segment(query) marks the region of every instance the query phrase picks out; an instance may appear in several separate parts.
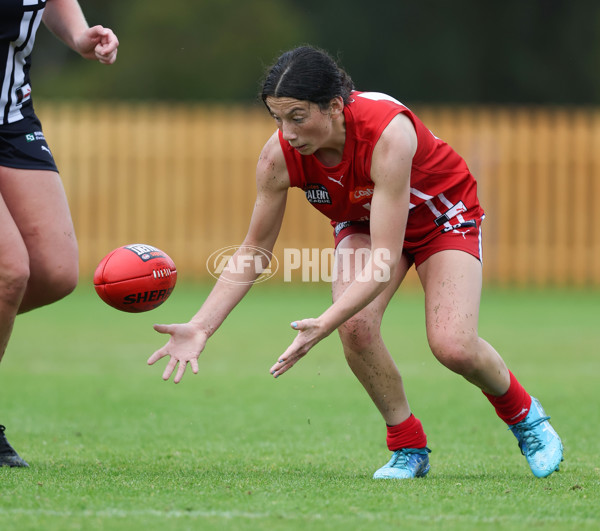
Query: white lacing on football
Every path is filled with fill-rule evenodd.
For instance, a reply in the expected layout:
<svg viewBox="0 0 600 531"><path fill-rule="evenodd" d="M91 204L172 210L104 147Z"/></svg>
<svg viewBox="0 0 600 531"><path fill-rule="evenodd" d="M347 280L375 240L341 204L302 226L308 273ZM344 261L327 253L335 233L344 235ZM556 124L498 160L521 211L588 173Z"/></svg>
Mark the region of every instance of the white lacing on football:
<svg viewBox="0 0 600 531"><path fill-rule="evenodd" d="M172 272L170 268L161 268L163 269L153 270L153 274L154 278L162 278L170 276Z"/></svg>

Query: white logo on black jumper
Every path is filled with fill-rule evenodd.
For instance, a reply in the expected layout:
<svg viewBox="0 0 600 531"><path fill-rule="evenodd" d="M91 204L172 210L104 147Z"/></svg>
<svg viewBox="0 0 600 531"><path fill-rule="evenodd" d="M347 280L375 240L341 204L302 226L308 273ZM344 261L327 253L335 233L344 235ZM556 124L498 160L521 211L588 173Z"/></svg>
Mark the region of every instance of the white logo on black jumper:
<svg viewBox="0 0 600 531"><path fill-rule="evenodd" d="M317 183L309 183L304 190L308 201L313 204L331 204L332 202L329 193L327 189L324 185Z"/></svg>

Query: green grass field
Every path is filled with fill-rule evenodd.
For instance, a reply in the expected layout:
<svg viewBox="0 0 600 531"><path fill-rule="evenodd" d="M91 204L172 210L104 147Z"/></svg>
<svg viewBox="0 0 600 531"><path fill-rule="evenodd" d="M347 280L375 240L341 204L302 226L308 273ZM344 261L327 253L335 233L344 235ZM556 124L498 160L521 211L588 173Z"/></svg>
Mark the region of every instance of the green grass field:
<svg viewBox="0 0 600 531"><path fill-rule="evenodd" d="M566 447L562 471L542 480L533 477L513 438L479 391L438 364L428 350L424 333L422 295L418 290L400 290L386 314L384 335L402 370L412 407L428 432L432 469L427 479L402 482L373 482L371 473L388 459L383 421L345 364L337 336L323 341L291 371L275 381L267 371L294 336L288 322L320 313L330 302L327 287L257 285L208 344L196 376L189 372L179 386L161 381L163 366L147 367L146 359L165 339L150 328L153 323L187 321L207 294L207 287L180 284L169 301L152 313L131 315L110 309L84 281L72 296L51 307L19 317L9 350L0 367L0 423L5 424L9 440L32 467L28 469L0 469L0 527L1 531L199 529L203 530L374 529L596 529L600 527L600 356L600 292L484 291L480 333L495 346L528 390L542 401Z"/></svg>

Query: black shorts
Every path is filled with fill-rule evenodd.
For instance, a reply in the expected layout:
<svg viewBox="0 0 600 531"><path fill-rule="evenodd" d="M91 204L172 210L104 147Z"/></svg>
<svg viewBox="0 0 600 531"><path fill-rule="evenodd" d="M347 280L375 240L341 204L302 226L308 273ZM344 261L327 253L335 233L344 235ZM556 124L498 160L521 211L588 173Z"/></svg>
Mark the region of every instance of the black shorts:
<svg viewBox="0 0 600 531"><path fill-rule="evenodd" d="M43 134L41 124L37 116L33 115L13 123L0 125L0 166L22 169L58 171L55 161Z"/></svg>

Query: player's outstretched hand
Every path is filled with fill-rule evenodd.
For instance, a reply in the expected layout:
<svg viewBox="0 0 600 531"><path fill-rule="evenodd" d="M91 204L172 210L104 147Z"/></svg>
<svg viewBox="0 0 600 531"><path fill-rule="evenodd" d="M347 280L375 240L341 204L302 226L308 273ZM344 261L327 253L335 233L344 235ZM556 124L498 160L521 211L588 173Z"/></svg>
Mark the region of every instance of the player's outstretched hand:
<svg viewBox="0 0 600 531"><path fill-rule="evenodd" d="M112 30L99 25L88 29L79 35L75 42L75 48L85 59L97 60L103 64L113 64L116 60L119 42L116 36Z"/></svg>
<svg viewBox="0 0 600 531"><path fill-rule="evenodd" d="M276 378L291 368L315 345L330 333L324 330L318 319L311 318L292 322L291 327L298 332L297 336L289 347L279 358L276 364L271 367L270 373Z"/></svg>
<svg viewBox="0 0 600 531"><path fill-rule="evenodd" d="M154 325L154 329L161 333L170 334L170 338L166 345L155 352L147 361L150 366L163 357L169 356L170 358L162 376L164 380L168 380L178 364L179 364L173 383L180 383L189 362L194 374L198 374L198 358L203 350L208 339L208 335L190 323L184 324L176 324L166 325L158 324Z"/></svg>

